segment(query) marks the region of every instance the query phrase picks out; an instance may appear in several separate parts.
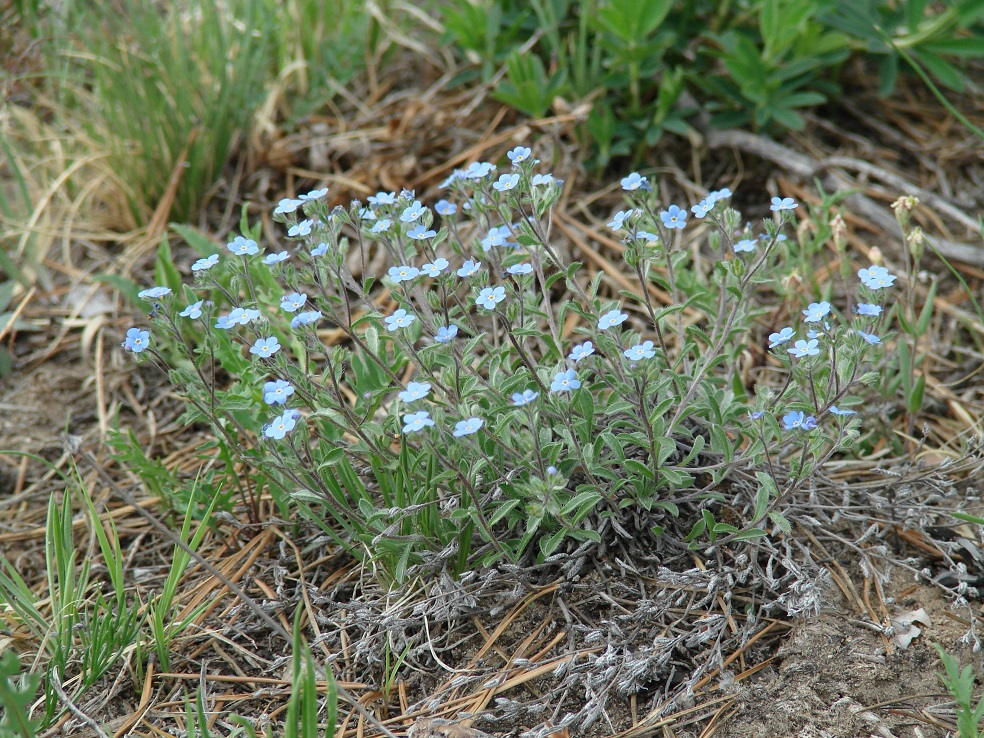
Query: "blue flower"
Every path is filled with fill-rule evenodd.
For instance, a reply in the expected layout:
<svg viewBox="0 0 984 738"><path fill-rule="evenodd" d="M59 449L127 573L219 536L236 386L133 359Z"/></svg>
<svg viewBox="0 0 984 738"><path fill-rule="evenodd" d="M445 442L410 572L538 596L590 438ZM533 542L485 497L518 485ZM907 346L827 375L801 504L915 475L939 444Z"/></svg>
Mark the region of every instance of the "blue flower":
<svg viewBox="0 0 984 738"><path fill-rule="evenodd" d="M818 303L811 303L808 307L808 309L802 311L805 322L818 322L825 316L830 313L831 307L828 301L822 301Z"/></svg>
<svg viewBox="0 0 984 738"><path fill-rule="evenodd" d="M728 188L723 188L709 193L708 194L705 201L713 206L715 204L719 201L733 197L732 191Z"/></svg>
<svg viewBox="0 0 984 738"><path fill-rule="evenodd" d="M370 230L371 233L376 234L388 232L393 222L389 219L381 219L376 222Z"/></svg>
<svg viewBox="0 0 984 738"><path fill-rule="evenodd" d="M160 298L169 295L172 291L169 287L157 286L152 288L144 290L138 293L138 297L145 299L151 299Z"/></svg>
<svg viewBox="0 0 984 738"><path fill-rule="evenodd" d="M759 411L754 411L749 414L750 418L754 420L759 420L765 413L764 409Z"/></svg>
<svg viewBox="0 0 984 738"><path fill-rule="evenodd" d="M439 343L450 343L458 333L458 326L453 324L447 327L441 326L438 330L434 340Z"/></svg>
<svg viewBox="0 0 984 738"><path fill-rule="evenodd" d="M532 264L528 263L519 263L521 264L516 264L506 269L507 273L514 275L521 275L530 274L533 270Z"/></svg>
<svg viewBox="0 0 984 738"><path fill-rule="evenodd" d="M619 230L625 228L625 222L634 212L633 208L625 211L618 211L613 218L611 222L608 223L608 227L614 230Z"/></svg>
<svg viewBox="0 0 984 738"><path fill-rule="evenodd" d="M404 434L420 431L426 427L435 425L434 421L430 419L429 412L425 410L408 414L403 417L404 426L402 430Z"/></svg>
<svg viewBox="0 0 984 738"><path fill-rule="evenodd" d="M497 181L493 183L493 188L501 192L512 190L517 186L520 180L520 175L516 173L509 174L505 173L500 175Z"/></svg>
<svg viewBox="0 0 984 738"><path fill-rule="evenodd" d="M417 240L424 240L432 238L436 236L436 231L427 228L421 224L407 231L406 235L411 238Z"/></svg>
<svg viewBox="0 0 984 738"><path fill-rule="evenodd" d="M534 174L531 180L531 184L534 186L548 185L555 182L562 183L562 180L556 180L549 172L544 174Z"/></svg>
<svg viewBox="0 0 984 738"><path fill-rule="evenodd" d="M524 161L530 157L532 153L531 149L528 147L517 146L511 151L507 152L507 156L513 165L518 164Z"/></svg>
<svg viewBox="0 0 984 738"><path fill-rule="evenodd" d="M266 256L261 262L266 265L271 265L285 261L289 258L289 253L285 250L277 254L272 253Z"/></svg>
<svg viewBox="0 0 984 738"><path fill-rule="evenodd" d="M793 347L786 350L796 358L803 358L807 356L819 355L818 339L810 339L809 341L805 340L800 340L796 341Z"/></svg>
<svg viewBox="0 0 984 738"><path fill-rule="evenodd" d="M645 240L647 243L647 245L652 245L658 243L659 239L659 235L649 232L640 230L636 232L635 237L638 240Z"/></svg>
<svg viewBox="0 0 984 738"><path fill-rule="evenodd" d="M201 300L189 305L179 313L180 316L195 319L199 318L202 314L202 307L204 303L204 300Z"/></svg>
<svg viewBox="0 0 984 738"><path fill-rule="evenodd" d="M769 339L770 341L769 348L773 348L787 342L795 335L793 329L790 327L785 327L779 332L770 334Z"/></svg>
<svg viewBox="0 0 984 738"><path fill-rule="evenodd" d="M463 173L463 177L466 179L482 179L497 169L496 165L488 162L472 162Z"/></svg>
<svg viewBox="0 0 984 738"><path fill-rule="evenodd" d="M840 416L846 416L853 415L857 414L856 411L848 409L841 409L836 406L831 406L829 409L832 414Z"/></svg>
<svg viewBox="0 0 984 738"><path fill-rule="evenodd" d="M654 343L648 340L643 343L635 345L623 352L625 357L633 361L639 361L643 359L653 358L655 356Z"/></svg>
<svg viewBox="0 0 984 738"><path fill-rule="evenodd" d="M370 208L365 207L359 210L358 216L361 220L370 221L375 221L377 218L375 211Z"/></svg>
<svg viewBox="0 0 984 738"><path fill-rule="evenodd" d="M634 172L626 177L621 179L621 185L624 190L629 191L634 191L641 188L646 190L650 189L647 178L642 176L637 172Z"/></svg>
<svg viewBox="0 0 984 738"><path fill-rule="evenodd" d="M804 412L792 410L783 417L783 421L785 429L790 430L803 427L807 420L807 417Z"/></svg>
<svg viewBox="0 0 984 738"><path fill-rule="evenodd" d="M421 205L420 201L414 201L412 204L404 209L400 217L400 221L407 223L413 222L423 216L427 211L427 209Z"/></svg>
<svg viewBox="0 0 984 738"><path fill-rule="evenodd" d="M571 369L559 372L555 376L550 386L551 391L556 393L575 390L581 386L581 383L577 376L576 370Z"/></svg>
<svg viewBox="0 0 984 738"><path fill-rule="evenodd" d="M121 344L124 349L136 353L140 353L149 347L150 332L146 330L141 330L138 328L131 328L127 330L125 341Z"/></svg>
<svg viewBox="0 0 984 738"><path fill-rule="evenodd" d="M573 348L568 358L576 362L577 362L587 357L595 352L595 350L591 341L588 341Z"/></svg>
<svg viewBox="0 0 984 738"><path fill-rule="evenodd" d="M291 321L291 328L295 330L301 326L314 324L321 319L322 315L321 311L307 311L294 316Z"/></svg>
<svg viewBox="0 0 984 738"><path fill-rule="evenodd" d="M325 242L321 242L316 247L311 250L311 257L319 257L324 255L329 251L330 245Z"/></svg>
<svg viewBox="0 0 984 738"><path fill-rule="evenodd" d="M421 270L424 274L430 277L438 277L442 271L448 268L449 264L446 258L439 257L432 263L424 264Z"/></svg>
<svg viewBox="0 0 984 738"><path fill-rule="evenodd" d="M877 290L886 287L892 286L897 277L890 274L886 268L881 266L873 266L866 269L862 269L858 271L858 275L864 285L873 290Z"/></svg>
<svg viewBox="0 0 984 738"><path fill-rule="evenodd" d="M455 437L459 437L472 434L476 432L484 425L484 421L481 418L473 417L457 422L453 434Z"/></svg>
<svg viewBox="0 0 984 738"><path fill-rule="evenodd" d="M308 298L306 294L295 292L283 297L280 304L281 308L287 312L293 313L300 309L305 305Z"/></svg>
<svg viewBox="0 0 984 738"><path fill-rule="evenodd" d="M236 308L227 315L219 317L215 327L221 329L227 329L239 325L246 325L260 316L259 310L251 309Z"/></svg>
<svg viewBox="0 0 984 738"><path fill-rule="evenodd" d="M774 197L771 200L771 205L770 210L779 212L777 211L793 210L798 207L798 205L793 198L789 197L784 198Z"/></svg>
<svg viewBox="0 0 984 738"><path fill-rule="evenodd" d="M660 213L660 217L665 227L672 229L682 229L686 227L687 216L687 212L676 205L670 205L668 209Z"/></svg>
<svg viewBox="0 0 984 738"><path fill-rule="evenodd" d="M864 316L877 316L881 314L882 310L881 306L874 304L860 303L854 307L854 313Z"/></svg>
<svg viewBox="0 0 984 738"><path fill-rule="evenodd" d="M397 197L395 192L391 192L387 193L383 192L377 192L376 196L369 196L368 200L371 205L386 205L395 204Z"/></svg>
<svg viewBox="0 0 984 738"><path fill-rule="evenodd" d="M387 325L387 330L392 332L399 328L403 328L408 326L416 320L416 315L408 314L406 310L401 308L395 311L393 315L389 316L384 319Z"/></svg>
<svg viewBox="0 0 984 738"><path fill-rule="evenodd" d="M459 277L465 278L474 275L481 267L482 263L469 260L467 260L456 272Z"/></svg>
<svg viewBox="0 0 984 738"><path fill-rule="evenodd" d="M599 321L598 326L599 330L605 330L611 327L619 325L629 317L625 314L616 309L617 310L612 310L602 316Z"/></svg>
<svg viewBox="0 0 984 738"><path fill-rule="evenodd" d="M704 218L713 207L713 202L706 199L701 201L697 204L691 207L691 210L698 219Z"/></svg>
<svg viewBox="0 0 984 738"><path fill-rule="evenodd" d="M558 469L555 466L551 465L546 468L546 471L548 475L555 475L558 473Z"/></svg>
<svg viewBox="0 0 984 738"><path fill-rule="evenodd" d="M306 194L297 196L300 201L310 201L322 198L328 193L328 187L310 191Z"/></svg>
<svg viewBox="0 0 984 738"><path fill-rule="evenodd" d="M259 250L256 241L238 236L231 242L227 243L227 249L235 255L253 255L257 254Z"/></svg>
<svg viewBox="0 0 984 738"><path fill-rule="evenodd" d="M442 216L449 216L454 215L457 211L457 205L446 200L442 199L435 204L435 211Z"/></svg>
<svg viewBox="0 0 984 738"><path fill-rule="evenodd" d="M295 212L297 208L304 202L299 199L294 199L286 198L280 200L274 211L275 214L286 214Z"/></svg>
<svg viewBox="0 0 984 738"><path fill-rule="evenodd" d="M250 349L250 353L258 356L262 358L268 358L277 352L281 347L277 338L273 336L258 339Z"/></svg>
<svg viewBox="0 0 984 738"><path fill-rule="evenodd" d="M511 232L509 226L505 225L491 228L481 242L481 245L484 251L489 251L492 247L499 246L504 246L515 245L508 242Z"/></svg>
<svg viewBox="0 0 984 738"><path fill-rule="evenodd" d="M263 428L263 433L266 437L277 440L281 439L296 426L296 418L300 415L296 410L288 409L281 415L276 418L268 425Z"/></svg>
<svg viewBox="0 0 984 738"><path fill-rule="evenodd" d="M392 267L387 271L393 282L398 283L405 281L409 281L415 278L420 274L419 270L415 267L407 265L398 266Z"/></svg>
<svg viewBox="0 0 984 738"><path fill-rule="evenodd" d="M284 405L287 401L288 397L294 393L294 388L289 382L279 379L278 380L266 382L263 388L263 398L266 403L272 405Z"/></svg>
<svg viewBox="0 0 984 738"><path fill-rule="evenodd" d="M860 330L856 332L869 344L876 345L883 343L878 335L866 333Z"/></svg>
<svg viewBox="0 0 984 738"><path fill-rule="evenodd" d="M205 271L217 265L219 258L219 254L213 254L208 257L199 259L193 263L191 268L193 272Z"/></svg>
<svg viewBox="0 0 984 738"><path fill-rule="evenodd" d="M306 219L301 221L288 229L288 237L306 236L311 233L314 222L312 219Z"/></svg>
<svg viewBox="0 0 984 738"><path fill-rule="evenodd" d="M505 299L505 288L501 285L493 288L487 287L482 289L476 301L477 305L486 309L491 310L495 309L498 303Z"/></svg>
<svg viewBox="0 0 984 738"><path fill-rule="evenodd" d="M406 389L400 392L398 396L401 401L408 403L427 397L431 389L431 384L427 383L420 383L411 381L407 384Z"/></svg>
<svg viewBox="0 0 984 738"><path fill-rule="evenodd" d="M752 238L754 239L744 239L734 244L733 248L736 253L745 252L753 252L759 240Z"/></svg>
<svg viewBox="0 0 984 738"><path fill-rule="evenodd" d="M512 396L513 405L517 407L526 405L534 401L539 395L539 393L531 389L527 389L520 393L513 393Z"/></svg>

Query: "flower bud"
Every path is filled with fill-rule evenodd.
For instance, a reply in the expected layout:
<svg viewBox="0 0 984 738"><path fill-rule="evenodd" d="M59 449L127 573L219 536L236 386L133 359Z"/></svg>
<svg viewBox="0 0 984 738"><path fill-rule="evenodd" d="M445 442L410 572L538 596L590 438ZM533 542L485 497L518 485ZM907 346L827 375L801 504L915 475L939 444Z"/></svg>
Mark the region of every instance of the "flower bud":
<svg viewBox="0 0 984 738"><path fill-rule="evenodd" d="M926 241L925 235L921 228L916 226L907 237L909 248L915 264L918 265L925 251Z"/></svg>
<svg viewBox="0 0 984 738"><path fill-rule="evenodd" d="M918 198L912 195L899 197L891 206L895 214L896 220L904 231L906 229L911 218L911 212L919 202Z"/></svg>

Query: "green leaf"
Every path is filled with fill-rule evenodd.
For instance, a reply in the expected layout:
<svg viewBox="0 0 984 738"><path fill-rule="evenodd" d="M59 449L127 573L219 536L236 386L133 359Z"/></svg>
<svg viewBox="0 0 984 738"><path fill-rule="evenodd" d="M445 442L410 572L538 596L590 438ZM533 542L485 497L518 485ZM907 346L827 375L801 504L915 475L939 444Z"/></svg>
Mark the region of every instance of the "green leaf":
<svg viewBox="0 0 984 738"><path fill-rule="evenodd" d="M934 280L929 289L926 300L920 313L916 326L916 337L920 337L926 334L933 312L934 304L937 287L937 281Z"/></svg>
<svg viewBox="0 0 984 738"><path fill-rule="evenodd" d="M776 512L770 512L769 515L770 519L777 528L785 534L788 535L792 532L792 527L789 521L782 513Z"/></svg>
<svg viewBox="0 0 984 738"><path fill-rule="evenodd" d="M917 377L911 393L907 399L907 408L910 414L915 415L919 412L922 406L925 389L926 379L925 374L921 374Z"/></svg>
<svg viewBox="0 0 984 738"><path fill-rule="evenodd" d="M215 253L220 253L220 247L207 236L198 230L189 226L176 223L169 223L170 229L179 235L183 241L193 248L201 257L206 258Z"/></svg>

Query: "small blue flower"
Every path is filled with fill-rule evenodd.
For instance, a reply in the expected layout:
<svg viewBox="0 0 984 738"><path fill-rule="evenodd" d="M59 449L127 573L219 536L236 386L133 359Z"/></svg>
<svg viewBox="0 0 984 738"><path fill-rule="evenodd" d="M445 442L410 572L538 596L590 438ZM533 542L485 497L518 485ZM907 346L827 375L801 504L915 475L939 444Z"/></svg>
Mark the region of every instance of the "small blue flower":
<svg viewBox="0 0 984 738"><path fill-rule="evenodd" d="M699 219L704 218L713 207L714 202L706 199L691 207L691 212Z"/></svg>
<svg viewBox="0 0 984 738"><path fill-rule="evenodd" d="M568 358L576 362L578 362L594 353L595 350L591 341L586 341L584 343L574 347L571 352Z"/></svg>
<svg viewBox="0 0 984 738"><path fill-rule="evenodd" d="M469 260L467 260L456 272L459 277L465 278L474 275L481 267L482 263Z"/></svg>
<svg viewBox="0 0 984 738"><path fill-rule="evenodd" d="M286 312L293 313L300 309L305 305L308 298L306 294L295 292L283 297L280 304L281 308Z"/></svg>
<svg viewBox="0 0 984 738"><path fill-rule="evenodd" d="M504 246L515 245L508 242L511 232L509 226L505 225L491 228L481 242L481 245L484 251L489 251L492 247L499 246Z"/></svg>
<svg viewBox="0 0 984 738"><path fill-rule="evenodd" d="M424 410L409 414L403 416L404 426L402 430L403 434L418 432L426 427L435 425L434 421L430 419L429 412Z"/></svg>
<svg viewBox="0 0 984 738"><path fill-rule="evenodd" d="M398 396L401 401L408 403L427 397L431 389L431 383L420 383L411 381L407 384L406 389L400 392Z"/></svg>
<svg viewBox="0 0 984 738"><path fill-rule="evenodd" d="M473 434L479 430L484 424L484 422L481 418L473 417L457 422L453 434L455 437L459 437Z"/></svg>
<svg viewBox="0 0 984 738"><path fill-rule="evenodd" d="M660 217L665 227L672 229L682 229L686 227L687 216L687 212L676 205L670 205L668 209L660 213Z"/></svg>
<svg viewBox="0 0 984 738"><path fill-rule="evenodd" d="M267 437L276 440L280 440L296 426L296 418L300 415L296 410L288 409L283 414L276 418L268 425L263 428L263 434Z"/></svg>
<svg viewBox="0 0 984 738"><path fill-rule="evenodd" d="M501 285L493 288L487 287L482 289L476 301L477 305L489 310L494 310L498 303L505 299L505 288Z"/></svg>
<svg viewBox="0 0 984 738"><path fill-rule="evenodd" d="M377 218L375 211L370 208L362 208L359 212L359 218L364 221L375 221Z"/></svg>
<svg viewBox="0 0 984 738"><path fill-rule="evenodd" d="M285 261L290 257L286 250L276 254L270 253L260 262L266 265L271 265Z"/></svg>
<svg viewBox="0 0 984 738"><path fill-rule="evenodd" d="M558 473L558 469L554 466L552 465L547 467L546 471L548 475L555 475Z"/></svg>
<svg viewBox="0 0 984 738"><path fill-rule="evenodd" d="M608 227L614 230L619 230L625 228L625 222L634 212L633 208L625 211L618 211L613 218L611 222L608 223Z"/></svg>
<svg viewBox="0 0 984 738"><path fill-rule="evenodd" d="M257 244L254 240L245 238L242 236L238 236L231 242L227 243L227 249L235 255L253 255L257 254L259 250Z"/></svg>
<svg viewBox="0 0 984 738"><path fill-rule="evenodd" d="M532 176L531 183L534 186L548 185L555 182L562 183L562 181L555 179L549 172L544 174L536 174Z"/></svg>
<svg viewBox="0 0 984 738"><path fill-rule="evenodd" d="M602 316L599 321L598 326L599 330L605 330L611 327L619 325L629 317L625 314L616 309L617 310L612 310Z"/></svg>
<svg viewBox="0 0 984 738"><path fill-rule="evenodd" d="M138 293L138 296L143 299L152 299L161 298L168 295L173 291L170 288L161 286L157 286L152 288L144 290Z"/></svg>
<svg viewBox="0 0 984 738"><path fill-rule="evenodd" d="M897 277L890 274L886 268L881 266L873 266L866 269L862 269L858 271L858 275L864 285L873 290L877 290L883 288L892 286Z"/></svg>
<svg viewBox="0 0 984 738"><path fill-rule="evenodd" d="M286 214L295 212L298 207L304 202L299 199L294 199L286 198L280 200L274 211L275 214Z"/></svg>
<svg viewBox="0 0 984 738"><path fill-rule="evenodd" d="M500 175L497 181L493 183L493 188L501 192L512 190L517 186L520 180L520 175L516 173L509 174L505 173Z"/></svg>
<svg viewBox="0 0 984 738"><path fill-rule="evenodd" d="M314 222L312 219L305 219L288 229L288 237L306 236L311 233Z"/></svg>
<svg viewBox="0 0 984 738"><path fill-rule="evenodd" d="M533 269L533 265L529 263L520 263L509 267L506 271L512 275L523 275L532 273Z"/></svg>
<svg viewBox="0 0 984 738"><path fill-rule="evenodd" d="M643 359L653 358L655 355L655 351L653 342L648 340L643 343L635 345L623 352L625 357L633 361L640 361Z"/></svg>
<svg viewBox="0 0 984 738"><path fill-rule="evenodd" d="M836 406L831 406L829 409L832 414L840 416L848 416L857 414L856 411L848 409L841 409Z"/></svg>
<svg viewBox="0 0 984 738"><path fill-rule="evenodd" d="M417 319L413 314L408 314L406 310L401 308L395 311L393 315L389 316L384 319L387 326L387 330L392 332L399 328L403 328L409 326Z"/></svg>
<svg viewBox="0 0 984 738"><path fill-rule="evenodd" d="M330 245L325 242L321 242L316 247L311 250L311 257L320 257L324 255L329 251Z"/></svg>
<svg viewBox="0 0 984 738"><path fill-rule="evenodd" d="M310 191L306 194L297 196L300 201L310 201L322 198L328 193L328 187Z"/></svg>
<svg viewBox="0 0 984 738"><path fill-rule="evenodd" d="M759 420L765 413L764 409L759 411L754 411L749 414L750 418L754 420Z"/></svg>
<svg viewBox="0 0 984 738"><path fill-rule="evenodd" d="M659 239L659 235L649 232L640 230L636 232L635 237L638 240L643 240L647 242L647 245L653 245L658 243Z"/></svg>
<svg viewBox="0 0 984 738"><path fill-rule="evenodd" d="M192 319L196 319L202 316L202 307L204 303L204 300L201 300L189 305L178 314L182 317L186 317Z"/></svg>
<svg viewBox="0 0 984 738"><path fill-rule="evenodd" d="M458 326L453 324L447 327L441 326L438 330L434 340L439 343L449 343L454 339L458 332Z"/></svg>
<svg viewBox="0 0 984 738"><path fill-rule="evenodd" d="M483 179L497 169L496 165L488 162L473 162L468 167L463 174L465 179Z"/></svg>
<svg viewBox="0 0 984 738"><path fill-rule="evenodd" d="M818 303L811 303L808 307L808 309L802 311L805 322L819 322L822 318L830 313L831 307L828 301L822 301Z"/></svg>
<svg viewBox="0 0 984 738"><path fill-rule="evenodd" d="M556 393L570 391L578 389L581 385L581 383L577 376L576 370L571 369L559 372L555 376L550 386L551 391Z"/></svg>
<svg viewBox="0 0 984 738"><path fill-rule="evenodd" d="M795 334L791 327L785 327L779 332L770 334L769 339L770 341L769 348L773 348L789 341Z"/></svg>
<svg viewBox="0 0 984 738"><path fill-rule="evenodd" d="M289 396L295 392L294 388L289 382L279 379L274 381L269 381L264 384L263 391L263 398L266 403L272 405L282 405L286 403Z"/></svg>
<svg viewBox="0 0 984 738"><path fill-rule="evenodd" d="M454 215L457 211L457 205L446 200L442 199L435 204L435 211L442 216L449 216Z"/></svg>
<svg viewBox="0 0 984 738"><path fill-rule="evenodd" d="M732 191L728 188L723 188L709 193L708 194L705 201L712 205L717 203L719 201L733 197Z"/></svg>
<svg viewBox="0 0 984 738"><path fill-rule="evenodd" d="M876 345L883 343L878 335L866 333L860 330L856 332L869 344Z"/></svg>
<svg viewBox="0 0 984 738"><path fill-rule="evenodd" d="M807 356L819 355L818 339L810 339L809 341L805 340L799 340L795 342L794 347L786 350L796 358L803 358Z"/></svg>
<svg viewBox="0 0 984 738"><path fill-rule="evenodd" d="M141 330L138 328L131 328L127 330L125 341L121 344L124 349L136 353L140 353L149 347L150 332L146 330Z"/></svg>
<svg viewBox="0 0 984 738"><path fill-rule="evenodd" d="M783 417L784 428L788 430L802 428L807 419L804 413L805 412L792 410Z"/></svg>
<svg viewBox="0 0 984 738"><path fill-rule="evenodd" d="M854 307L854 312L859 315L866 316L876 316L880 315L882 311L882 307L875 304L860 303Z"/></svg>
<svg viewBox="0 0 984 738"><path fill-rule="evenodd" d="M388 232L393 222L389 219L381 219L376 222L370 230L370 233L377 234L381 233Z"/></svg>
<svg viewBox="0 0 984 738"><path fill-rule="evenodd" d="M528 159L532 153L531 149L528 147L516 146L512 151L507 152L507 156L512 164L518 164Z"/></svg>
<svg viewBox="0 0 984 738"><path fill-rule="evenodd" d="M634 191L641 188L646 190L650 189L647 178L642 176L637 172L634 172L626 177L621 179L621 185L624 190L629 191Z"/></svg>
<svg viewBox="0 0 984 738"><path fill-rule="evenodd" d="M259 310L251 309L236 308L227 315L221 316L215 326L216 328L227 329L239 325L246 325L261 316Z"/></svg>
<svg viewBox="0 0 984 738"><path fill-rule="evenodd" d="M796 209L798 205L793 198L789 197L784 198L774 197L771 200L771 210L776 212Z"/></svg>
<svg viewBox="0 0 984 738"><path fill-rule="evenodd" d="M435 230L428 229L423 225L421 224L407 231L407 236L415 240L424 240L433 238L437 235Z"/></svg>
<svg viewBox="0 0 984 738"><path fill-rule="evenodd" d="M432 263L424 264L421 270L426 276L433 277L438 277L442 271L448 268L449 264L447 259L439 257Z"/></svg>
<svg viewBox="0 0 984 738"><path fill-rule="evenodd" d="M250 353L258 356L262 358L268 358L277 352L281 347L277 338L273 336L258 339L250 349Z"/></svg>
<svg viewBox="0 0 984 738"><path fill-rule="evenodd" d="M753 252L758 242L758 239L751 238L753 239L744 239L734 244L733 249L736 253L745 252Z"/></svg>
<svg viewBox="0 0 984 738"><path fill-rule="evenodd" d="M420 201L414 201L411 205L404 209L400 217L401 222L407 223L414 222L423 216L427 211L427 209L421 205Z"/></svg>
<svg viewBox="0 0 984 738"><path fill-rule="evenodd" d="M539 395L539 393L531 389L527 389L520 393L513 393L512 396L513 406L517 407L526 405L534 401Z"/></svg>
<svg viewBox="0 0 984 738"><path fill-rule="evenodd" d="M206 271L218 264L219 258L219 254L213 254L208 257L199 259L193 263L191 268L193 272Z"/></svg>
<svg viewBox="0 0 984 738"><path fill-rule="evenodd" d="M402 265L400 266L391 267L388 271L389 276L393 282L398 283L411 280L417 277L420 272L417 268L409 265Z"/></svg>
<svg viewBox="0 0 984 738"><path fill-rule="evenodd" d="M390 205L396 202L397 197L395 192L379 192L374 196L369 196L368 200L370 204L375 206L380 205Z"/></svg>
<svg viewBox="0 0 984 738"><path fill-rule="evenodd" d="M321 311L307 311L294 316L291 321L291 328L295 330L301 326L312 325L322 318L322 314Z"/></svg>

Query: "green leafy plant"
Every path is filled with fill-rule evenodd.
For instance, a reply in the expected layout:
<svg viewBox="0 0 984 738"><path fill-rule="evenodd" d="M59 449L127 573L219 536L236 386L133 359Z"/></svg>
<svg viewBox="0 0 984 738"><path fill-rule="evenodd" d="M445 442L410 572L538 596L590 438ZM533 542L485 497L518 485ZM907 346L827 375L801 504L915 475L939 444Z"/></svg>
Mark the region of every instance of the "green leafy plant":
<svg viewBox="0 0 984 738"><path fill-rule="evenodd" d="M956 702L956 710L957 724L960 738L978 738L984 734L980 730L980 725L984 715L984 699L979 699L975 707L973 693L976 677L971 666L964 666L961 670L956 659L945 651L940 645L933 643L934 647L937 651L944 666L945 674L940 675L941 680Z"/></svg>

